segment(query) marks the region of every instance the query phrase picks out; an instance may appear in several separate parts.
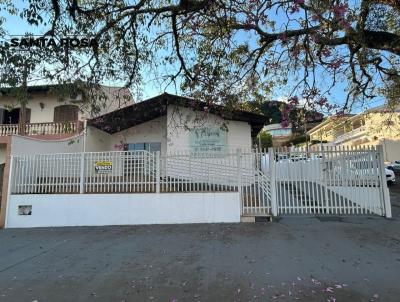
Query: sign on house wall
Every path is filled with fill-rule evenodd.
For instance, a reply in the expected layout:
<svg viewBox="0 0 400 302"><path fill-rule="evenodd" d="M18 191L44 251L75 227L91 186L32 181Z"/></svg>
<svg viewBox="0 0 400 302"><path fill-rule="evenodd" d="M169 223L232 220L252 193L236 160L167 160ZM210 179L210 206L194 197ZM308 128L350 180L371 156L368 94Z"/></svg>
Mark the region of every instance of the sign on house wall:
<svg viewBox="0 0 400 302"><path fill-rule="evenodd" d="M226 152L227 138L227 131L222 129L219 127L203 127L190 130L189 140L190 150L193 152L203 152L218 153L222 153Z"/></svg>
<svg viewBox="0 0 400 302"><path fill-rule="evenodd" d="M112 162L110 161L96 161L95 164L95 169L96 173L101 174L107 174L112 172Z"/></svg>

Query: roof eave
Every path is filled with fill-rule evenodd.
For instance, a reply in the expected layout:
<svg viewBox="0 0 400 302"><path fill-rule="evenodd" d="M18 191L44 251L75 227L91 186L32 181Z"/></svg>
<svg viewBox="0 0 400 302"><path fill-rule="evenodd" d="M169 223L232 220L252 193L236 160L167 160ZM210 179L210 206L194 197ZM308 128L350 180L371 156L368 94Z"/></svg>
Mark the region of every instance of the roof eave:
<svg viewBox="0 0 400 302"><path fill-rule="evenodd" d="M101 120L104 119L115 122L115 118L120 119L126 118L126 115L134 110L141 109L143 114L150 112L150 115L144 116L143 121L131 122L126 122L123 128L121 124L117 127L108 127L110 129L105 129L106 127L100 125L100 129L111 134L119 132L150 120L167 114L167 109L168 105L175 105L190 108L195 110L204 111L207 104L206 103L185 97L172 95L167 93L165 93L146 100L142 102L136 103L104 115L88 120L88 125L98 128ZM239 110L226 111L224 106L216 105L208 109L208 112L220 116L225 119L230 120L248 122L251 127L251 133L252 137L256 136L263 127L267 118L262 115ZM149 105L152 105L153 111L149 110Z"/></svg>

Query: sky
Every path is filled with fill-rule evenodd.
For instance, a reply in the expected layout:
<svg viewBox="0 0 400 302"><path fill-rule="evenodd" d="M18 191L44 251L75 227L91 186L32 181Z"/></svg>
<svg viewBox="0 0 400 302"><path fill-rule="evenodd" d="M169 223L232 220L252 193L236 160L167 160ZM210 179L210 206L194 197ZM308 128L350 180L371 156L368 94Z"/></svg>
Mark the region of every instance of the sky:
<svg viewBox="0 0 400 302"><path fill-rule="evenodd" d="M0 16L6 17L7 21L5 25L6 30L12 35L22 35L27 32L37 35L41 35L47 29L30 26L27 22L16 16L5 15L3 11L0 11ZM149 98L155 96L164 92L175 93L179 94L181 92L175 90L175 88L171 86L167 88L160 86L159 82L143 74L143 78L141 86L142 96L143 99ZM330 102L339 105L344 103L346 96L345 85L342 83L338 83L332 90L328 98ZM289 78L287 87L275 87L272 93L271 99L285 101L294 83L293 79ZM368 103L368 105L362 107L360 106L353 107L353 113L357 113L369 108L383 104L383 98L377 98ZM124 83L106 81L101 84L113 86L122 86ZM25 5L21 0L19 0L12 2L19 8ZM31 85L47 84L42 81L37 81L29 83ZM249 36L244 34L239 34L239 39L249 39ZM256 42L250 41L250 44Z"/></svg>
<svg viewBox="0 0 400 302"><path fill-rule="evenodd" d="M23 35L28 32L39 36L46 32L47 28L33 26L29 24L18 16L7 14L6 15L4 11L0 11L0 17L4 17L8 20L5 24L5 28L10 36L16 36ZM164 92L175 93L175 90L171 87L167 88L166 92L154 79L144 77L142 84L143 92L143 99L145 99L164 93ZM124 82L106 81L102 84L112 86L123 86ZM25 7L24 1L18 0L12 1L16 7L19 8ZM38 81L36 80L29 83L31 85L37 85L46 84L46 82L40 80Z"/></svg>

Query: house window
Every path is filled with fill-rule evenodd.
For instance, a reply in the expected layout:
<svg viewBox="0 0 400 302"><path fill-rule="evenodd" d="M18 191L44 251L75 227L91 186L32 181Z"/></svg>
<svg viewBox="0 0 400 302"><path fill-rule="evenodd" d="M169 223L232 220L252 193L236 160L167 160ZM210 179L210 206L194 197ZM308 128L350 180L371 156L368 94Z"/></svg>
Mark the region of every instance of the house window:
<svg viewBox="0 0 400 302"><path fill-rule="evenodd" d="M20 108L15 108L11 110L0 108L0 124L17 124L19 123L20 113ZM26 117L25 122L28 123L30 122L31 110L32 109L26 108Z"/></svg>
<svg viewBox="0 0 400 302"><path fill-rule="evenodd" d="M61 105L54 108L54 122L65 122L74 121L78 120L78 115L79 107L74 105Z"/></svg>
<svg viewBox="0 0 400 302"><path fill-rule="evenodd" d="M159 142L142 142L140 143L130 143L126 145L126 150L131 150L138 151L143 150L151 152L161 151L161 143Z"/></svg>
<svg viewBox="0 0 400 302"><path fill-rule="evenodd" d="M272 129L267 131L274 137L284 136L288 136L290 135L292 131L291 132L291 128L282 128L278 129Z"/></svg>

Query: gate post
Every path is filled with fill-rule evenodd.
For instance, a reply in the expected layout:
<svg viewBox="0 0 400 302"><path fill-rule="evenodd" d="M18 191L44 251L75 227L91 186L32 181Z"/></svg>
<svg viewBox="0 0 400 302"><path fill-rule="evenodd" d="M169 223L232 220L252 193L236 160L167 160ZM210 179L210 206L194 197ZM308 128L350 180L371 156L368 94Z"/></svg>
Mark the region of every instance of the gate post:
<svg viewBox="0 0 400 302"><path fill-rule="evenodd" d="M241 211L243 215L243 209L242 190L242 174L241 153L241 149L238 148L237 151L237 181L239 197L241 210Z"/></svg>
<svg viewBox="0 0 400 302"><path fill-rule="evenodd" d="M277 202L276 185L276 168L274 150L271 146L268 150L269 158L270 179L271 199L271 207L272 215L274 216L278 216L278 206Z"/></svg>
<svg viewBox="0 0 400 302"><path fill-rule="evenodd" d="M160 193L160 151L157 151L156 154L156 193Z"/></svg>
<svg viewBox="0 0 400 302"><path fill-rule="evenodd" d="M84 193L84 162L85 152L81 152L80 169L80 182L79 193L82 194Z"/></svg>
<svg viewBox="0 0 400 302"><path fill-rule="evenodd" d="M6 169L3 170L4 174L3 173L3 178L6 176L8 183L7 184L7 190L5 193L4 187L3 185L3 190L2 194L6 193L6 194L6 196L2 196L0 203L2 206L1 211L4 213L0 213L0 228L6 228L8 224L8 220L10 204L10 197L12 192L14 181L13 182L14 174L15 157L12 155L10 157L10 162L8 170L8 176L5 175L5 174L6 170ZM0 180L4 183L4 179ZM1 217L2 214L5 217ZM2 222L1 220L2 218L3 220Z"/></svg>
<svg viewBox="0 0 400 302"><path fill-rule="evenodd" d="M379 174L381 191L381 195L383 199L383 205L385 213L386 218L392 218L391 207L390 196L389 191L387 186L386 175L384 165L384 161L383 146L381 145L377 145L377 148L379 159L378 163L379 167Z"/></svg>

